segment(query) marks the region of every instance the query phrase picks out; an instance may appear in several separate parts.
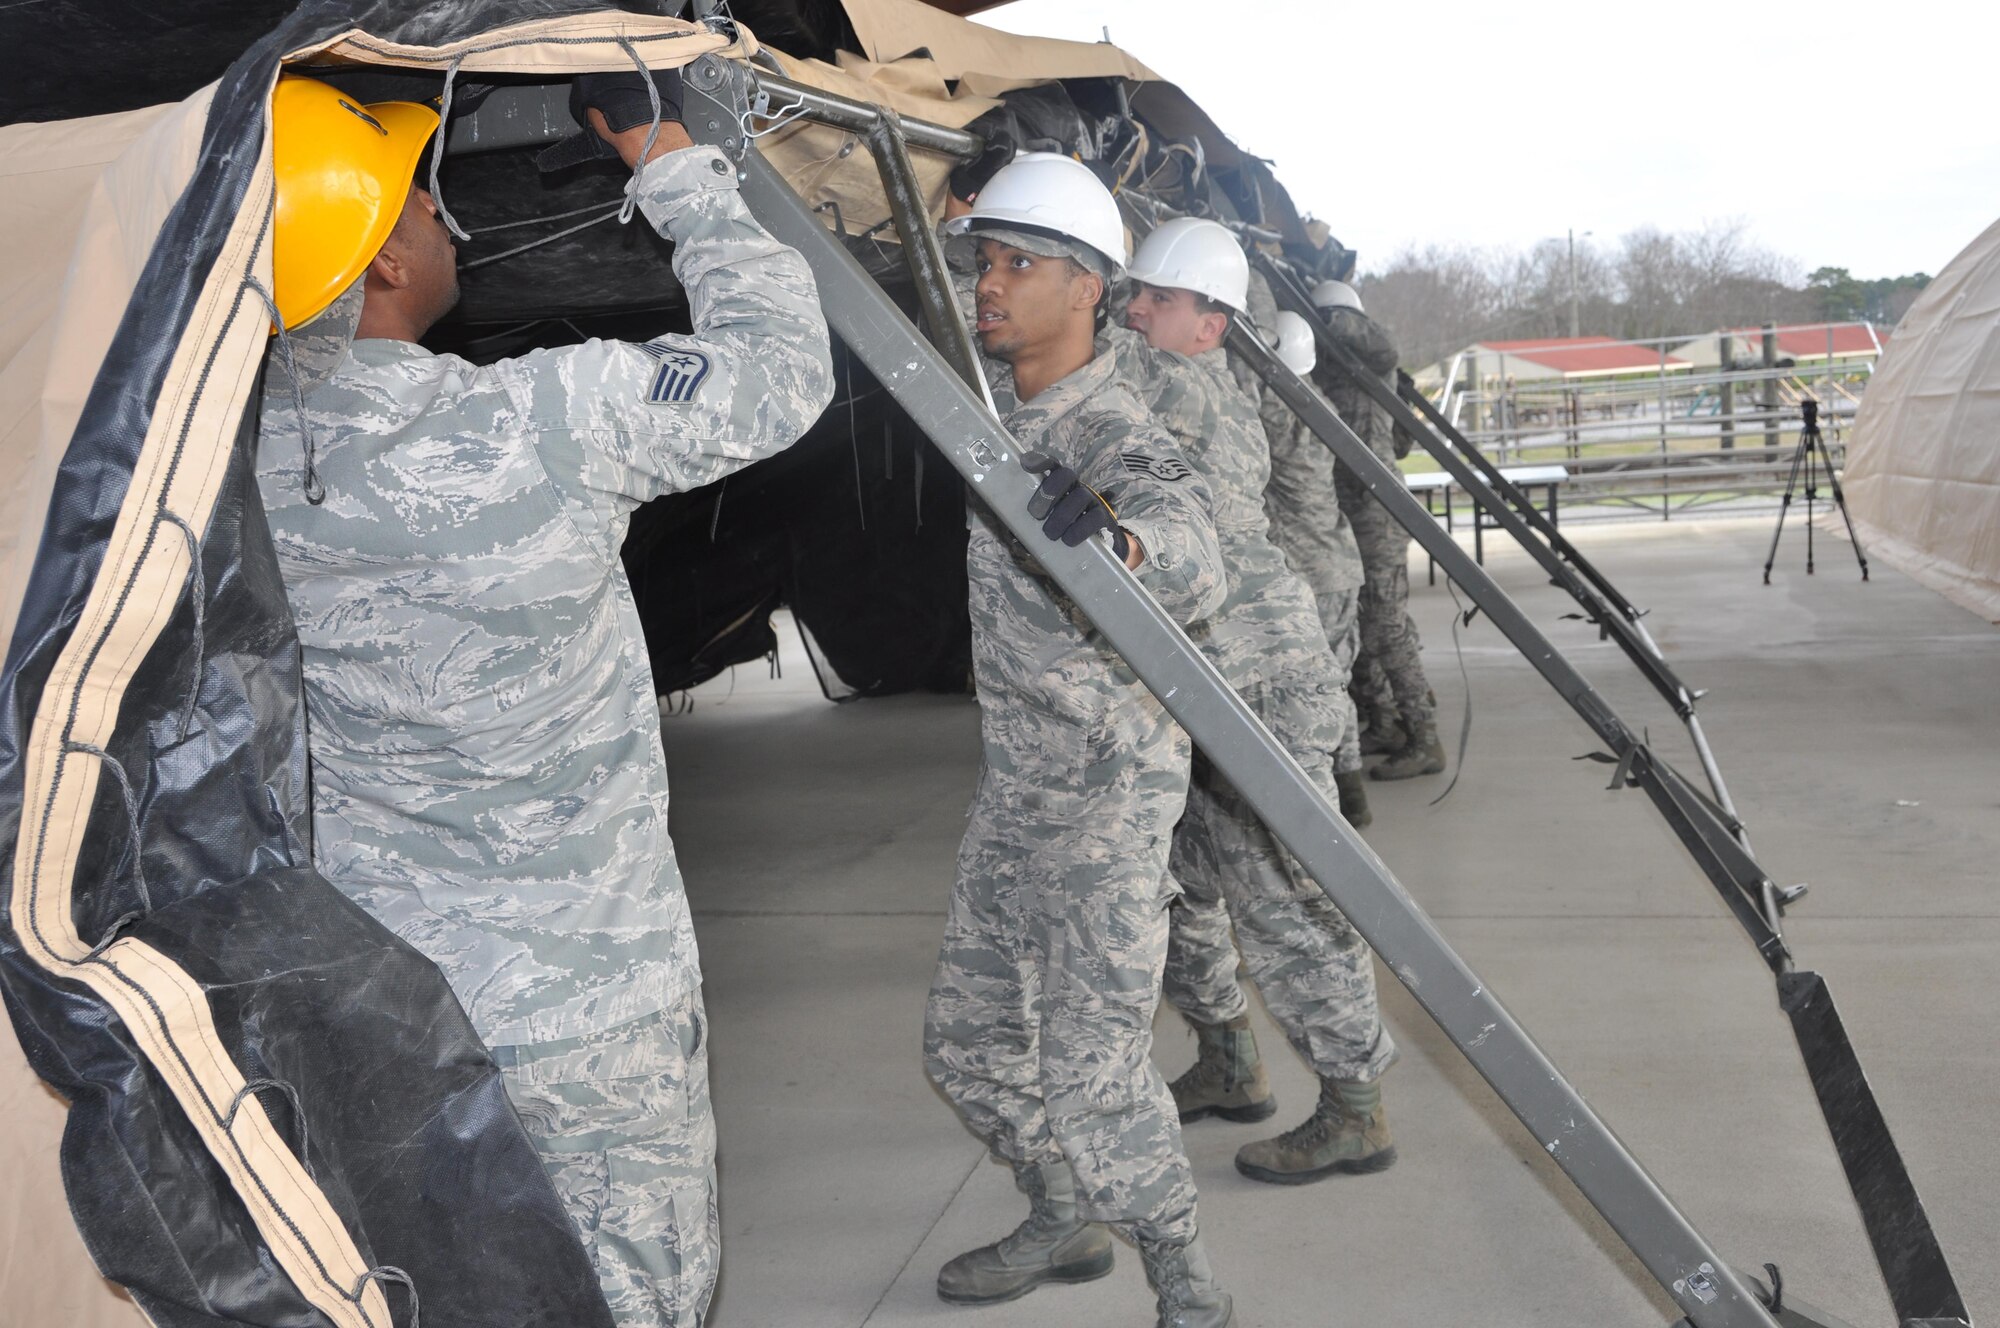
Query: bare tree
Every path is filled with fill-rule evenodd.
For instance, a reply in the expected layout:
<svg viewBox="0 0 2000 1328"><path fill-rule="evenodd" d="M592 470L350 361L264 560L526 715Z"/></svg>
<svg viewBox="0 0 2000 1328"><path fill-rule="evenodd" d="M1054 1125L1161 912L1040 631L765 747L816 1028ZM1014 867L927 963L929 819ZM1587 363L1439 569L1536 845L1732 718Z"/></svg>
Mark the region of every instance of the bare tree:
<svg viewBox="0 0 2000 1328"><path fill-rule="evenodd" d="M1627 234L1608 252L1583 242L1575 248L1575 295L1582 332L1624 339L1692 335L1721 328L1808 320L1816 308L1798 264L1748 242L1745 222L1733 218L1677 235L1648 227ZM1523 251L1434 246L1398 252L1381 271L1362 275L1358 284L1370 312L1397 340L1405 366L1428 365L1476 341L1559 337L1568 333L1572 275L1568 242L1551 238Z"/></svg>

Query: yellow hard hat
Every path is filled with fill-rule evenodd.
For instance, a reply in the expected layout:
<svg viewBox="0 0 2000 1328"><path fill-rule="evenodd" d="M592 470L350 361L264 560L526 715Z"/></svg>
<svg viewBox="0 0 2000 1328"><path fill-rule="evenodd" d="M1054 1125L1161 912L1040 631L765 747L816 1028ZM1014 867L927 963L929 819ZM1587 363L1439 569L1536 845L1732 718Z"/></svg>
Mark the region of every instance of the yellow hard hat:
<svg viewBox="0 0 2000 1328"><path fill-rule="evenodd" d="M276 198L274 246L274 297L285 328L296 328L320 314L365 270L388 238L404 206L419 157L439 124L439 115L428 106L407 102L359 104L319 80L286 74L276 86L272 116Z"/></svg>

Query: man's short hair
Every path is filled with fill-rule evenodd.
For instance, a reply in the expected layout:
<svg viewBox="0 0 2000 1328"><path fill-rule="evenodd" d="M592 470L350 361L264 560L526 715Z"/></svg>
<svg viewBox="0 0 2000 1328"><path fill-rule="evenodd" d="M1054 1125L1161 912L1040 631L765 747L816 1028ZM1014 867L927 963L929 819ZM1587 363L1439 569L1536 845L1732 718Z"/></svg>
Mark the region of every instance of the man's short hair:
<svg viewBox="0 0 2000 1328"><path fill-rule="evenodd" d="M1100 283L1100 294L1093 311L1094 331L1102 332L1108 324L1113 283L1111 279L1073 256L1063 255L1071 280L1084 276L1097 277Z"/></svg>

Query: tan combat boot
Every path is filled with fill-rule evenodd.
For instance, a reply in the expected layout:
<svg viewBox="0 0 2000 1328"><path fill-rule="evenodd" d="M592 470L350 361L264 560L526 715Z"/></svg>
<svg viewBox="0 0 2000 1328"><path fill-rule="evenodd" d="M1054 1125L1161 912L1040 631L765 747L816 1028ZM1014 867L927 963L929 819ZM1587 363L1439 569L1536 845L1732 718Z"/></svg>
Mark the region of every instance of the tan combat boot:
<svg viewBox="0 0 2000 1328"><path fill-rule="evenodd" d="M1246 1015L1223 1024L1211 1025L1189 1020L1198 1037L1198 1058L1192 1067L1169 1085L1180 1120L1185 1123L1213 1116L1240 1123L1257 1122L1271 1117L1278 1108Z"/></svg>
<svg viewBox="0 0 2000 1328"><path fill-rule="evenodd" d="M1020 1180L1031 1201L1031 1215L1007 1237L953 1258L938 1273L937 1294L950 1303L970 1305L993 1304L1017 1299L1045 1283L1082 1283L1109 1275L1113 1267L1112 1239L1105 1229L1078 1217L1074 1175L1067 1161L1021 1169Z"/></svg>
<svg viewBox="0 0 2000 1328"><path fill-rule="evenodd" d="M1447 758L1437 731L1433 713L1419 715L1405 715L1404 722L1410 736L1406 745L1370 770L1369 775L1376 780L1401 780L1445 771Z"/></svg>
<svg viewBox="0 0 2000 1328"><path fill-rule="evenodd" d="M1361 771L1335 773L1335 779L1341 815L1352 826L1357 829L1365 828L1372 823L1372 813L1368 800L1366 782Z"/></svg>
<svg viewBox="0 0 2000 1328"><path fill-rule="evenodd" d="M1155 1290L1158 1315L1156 1328L1228 1328L1233 1321L1233 1300L1217 1283L1198 1234L1183 1245L1141 1240L1139 1246L1149 1285Z"/></svg>
<svg viewBox="0 0 2000 1328"><path fill-rule="evenodd" d="M1381 1102L1380 1081L1365 1083L1325 1079L1315 1115L1279 1137L1246 1145L1236 1155L1237 1170L1250 1178L1276 1184L1302 1184L1341 1174L1366 1174L1385 1170L1396 1161L1396 1151Z"/></svg>
<svg viewBox="0 0 2000 1328"><path fill-rule="evenodd" d="M1359 739L1361 753L1365 756L1394 754L1407 745L1408 737L1396 712L1385 706L1372 709L1364 719Z"/></svg>

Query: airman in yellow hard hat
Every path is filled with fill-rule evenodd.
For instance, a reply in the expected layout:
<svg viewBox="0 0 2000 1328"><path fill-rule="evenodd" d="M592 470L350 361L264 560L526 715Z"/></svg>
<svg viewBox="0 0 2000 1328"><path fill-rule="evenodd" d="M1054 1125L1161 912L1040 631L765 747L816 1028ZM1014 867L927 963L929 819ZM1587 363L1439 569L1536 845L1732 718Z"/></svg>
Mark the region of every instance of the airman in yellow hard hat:
<svg viewBox="0 0 2000 1328"><path fill-rule="evenodd" d="M736 167L716 148L694 146L679 119L680 78L672 71L585 74L573 83L571 110L595 143L636 172L629 196L651 230L670 244L693 327L636 342L594 339L479 365L421 343L457 299L456 254L432 196L410 178L439 118L421 105L359 104L320 82L284 78L276 94L276 304L286 329L261 410L257 481L298 636L313 776L314 862L323 877L438 965L499 1068L508 1095L591 1259L616 1328L699 1328L715 1283L719 1251L706 1027L693 929L667 823L668 784L645 637L618 555L633 510L654 497L710 484L793 443L822 412L833 386L829 339L809 266L768 234L739 197Z"/></svg>
<svg viewBox="0 0 2000 1328"><path fill-rule="evenodd" d="M298 328L324 312L375 260L407 211L436 215L428 193L411 187L415 168L440 119L428 106L407 102L360 103L317 79L288 75L280 78L273 100L273 154L277 185L274 249L274 297L285 328ZM455 272L449 300L440 314L456 300ZM449 247L448 233L439 241Z"/></svg>

